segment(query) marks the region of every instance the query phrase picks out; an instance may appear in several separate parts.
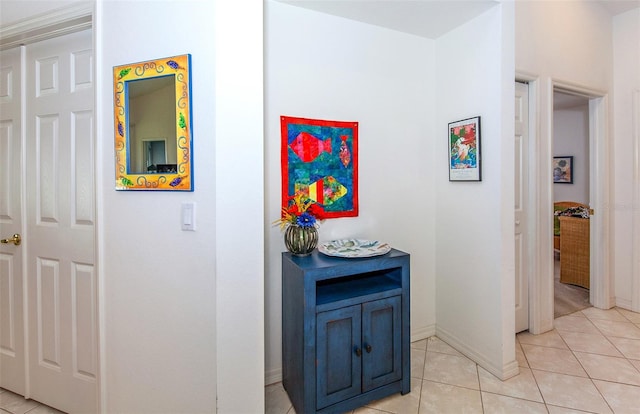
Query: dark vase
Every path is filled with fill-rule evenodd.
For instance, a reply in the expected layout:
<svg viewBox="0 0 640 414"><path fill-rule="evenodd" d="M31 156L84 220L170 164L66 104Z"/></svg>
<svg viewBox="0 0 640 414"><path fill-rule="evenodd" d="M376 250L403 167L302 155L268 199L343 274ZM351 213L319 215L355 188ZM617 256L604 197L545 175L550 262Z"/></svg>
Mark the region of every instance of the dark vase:
<svg viewBox="0 0 640 414"><path fill-rule="evenodd" d="M303 227L293 224L287 227L284 234L285 245L288 251L297 256L304 256L308 255L316 248L318 241L318 232L315 226L307 227Z"/></svg>

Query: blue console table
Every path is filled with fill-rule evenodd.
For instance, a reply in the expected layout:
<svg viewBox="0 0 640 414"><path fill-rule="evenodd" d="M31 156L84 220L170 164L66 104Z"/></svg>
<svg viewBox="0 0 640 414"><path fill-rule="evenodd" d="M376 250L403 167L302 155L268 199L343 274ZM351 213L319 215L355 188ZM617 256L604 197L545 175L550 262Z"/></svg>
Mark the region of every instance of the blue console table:
<svg viewBox="0 0 640 414"><path fill-rule="evenodd" d="M287 253L282 253L282 276L283 384L297 413L337 413L355 409L371 401L399 392L403 394L410 392L410 255L393 248L389 253L377 257L349 259L326 256L316 250L309 256L300 257Z"/></svg>

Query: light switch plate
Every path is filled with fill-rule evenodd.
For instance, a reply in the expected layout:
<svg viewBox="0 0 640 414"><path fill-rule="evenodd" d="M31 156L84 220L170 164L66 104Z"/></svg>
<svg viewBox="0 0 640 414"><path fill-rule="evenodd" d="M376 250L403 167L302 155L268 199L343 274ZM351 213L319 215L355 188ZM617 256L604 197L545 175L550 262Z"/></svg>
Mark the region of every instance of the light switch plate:
<svg viewBox="0 0 640 414"><path fill-rule="evenodd" d="M195 225L195 217L196 219L195 210L195 203L191 202L182 203L181 216L181 229L184 231L195 231L196 226Z"/></svg>

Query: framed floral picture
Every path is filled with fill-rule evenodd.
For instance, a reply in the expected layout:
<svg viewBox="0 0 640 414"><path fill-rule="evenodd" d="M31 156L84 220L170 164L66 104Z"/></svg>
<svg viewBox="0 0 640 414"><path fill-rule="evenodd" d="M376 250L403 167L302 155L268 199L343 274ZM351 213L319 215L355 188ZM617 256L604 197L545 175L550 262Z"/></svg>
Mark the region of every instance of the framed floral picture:
<svg viewBox="0 0 640 414"><path fill-rule="evenodd" d="M448 124L449 174L449 181L481 181L481 164L480 135L481 131L480 124L480 116L475 117L453 122Z"/></svg>
<svg viewBox="0 0 640 414"><path fill-rule="evenodd" d="M553 158L553 182L558 183L573 184L573 156L557 156Z"/></svg>

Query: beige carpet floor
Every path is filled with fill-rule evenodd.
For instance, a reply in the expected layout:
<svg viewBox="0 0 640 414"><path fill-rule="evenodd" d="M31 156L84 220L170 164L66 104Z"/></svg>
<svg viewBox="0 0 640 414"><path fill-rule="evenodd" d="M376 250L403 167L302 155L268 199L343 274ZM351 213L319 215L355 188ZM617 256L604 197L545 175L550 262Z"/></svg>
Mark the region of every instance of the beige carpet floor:
<svg viewBox="0 0 640 414"><path fill-rule="evenodd" d="M589 302L589 290L575 285L565 284L560 282L560 263L558 259L556 259L554 265L554 318L573 313L591 306Z"/></svg>

